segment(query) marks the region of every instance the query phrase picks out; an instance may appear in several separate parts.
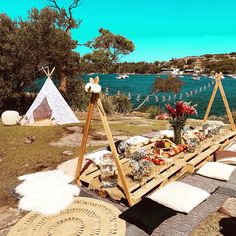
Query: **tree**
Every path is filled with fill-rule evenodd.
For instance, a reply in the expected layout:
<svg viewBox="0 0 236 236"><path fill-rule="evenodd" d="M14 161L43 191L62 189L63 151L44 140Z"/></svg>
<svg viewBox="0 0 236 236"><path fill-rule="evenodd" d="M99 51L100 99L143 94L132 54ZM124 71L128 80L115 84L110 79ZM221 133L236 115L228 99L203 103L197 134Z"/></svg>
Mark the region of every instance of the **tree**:
<svg viewBox="0 0 236 236"><path fill-rule="evenodd" d="M48 0L49 4L49 7L52 8L57 9L60 14L62 18L63 22L63 26L66 32L66 33L70 35L71 31L71 29L76 28L78 28L82 21L81 19L76 20L73 16L73 10L77 8L79 4L80 0L73 0L72 3L69 4L67 9L64 7L60 7L57 1L58 0Z"/></svg>
<svg viewBox="0 0 236 236"><path fill-rule="evenodd" d="M59 6L58 1L56 0L47 0L49 4L49 7L57 10L60 16L59 21L62 27L69 36L71 35L71 29L73 29L78 28L82 21L81 19L76 20L73 16L73 10L77 8L79 5L80 0L73 0L68 6L67 4L67 9L64 7ZM66 68L66 65L64 65L63 64L62 69L60 76L60 87L59 89L64 93L66 93L67 87L67 74L63 72Z"/></svg>
<svg viewBox="0 0 236 236"><path fill-rule="evenodd" d="M91 63L97 64L99 69L100 68L104 68L106 72L113 72L121 55L127 55L134 51L135 48L133 42L120 35L117 35L112 33L108 30L101 28L99 31L100 35L92 41L88 41L85 45L94 50L93 52L85 55L84 59Z"/></svg>
<svg viewBox="0 0 236 236"><path fill-rule="evenodd" d="M156 79L153 85L153 92L169 92L178 93L184 83L184 82L179 79L180 78L174 77L168 77L167 79L161 78L156 78Z"/></svg>

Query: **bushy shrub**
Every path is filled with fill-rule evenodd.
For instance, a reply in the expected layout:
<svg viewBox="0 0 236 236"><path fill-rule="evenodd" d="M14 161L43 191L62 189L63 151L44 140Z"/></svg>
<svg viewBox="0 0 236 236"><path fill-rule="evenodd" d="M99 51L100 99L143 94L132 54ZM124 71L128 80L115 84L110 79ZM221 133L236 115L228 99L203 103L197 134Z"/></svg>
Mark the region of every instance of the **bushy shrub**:
<svg viewBox="0 0 236 236"><path fill-rule="evenodd" d="M104 110L107 115L112 115L114 112L114 106L112 102L112 97L108 96L104 95L106 94L101 93L100 96L101 101L103 105Z"/></svg>
<svg viewBox="0 0 236 236"><path fill-rule="evenodd" d="M152 106L148 108L146 112L148 114L148 118L151 119L155 119L158 114L160 114L164 113L164 109L159 106Z"/></svg>
<svg viewBox="0 0 236 236"><path fill-rule="evenodd" d="M122 94L120 95L116 95L112 97L112 100L114 107L115 112L122 113L124 114L129 112L131 111L131 107L132 107L131 103L127 96L126 96Z"/></svg>
<svg viewBox="0 0 236 236"><path fill-rule="evenodd" d="M84 111L87 109L90 97L88 95L85 91L84 86L85 86L84 82L82 78L78 79L71 79L67 81L67 92L64 94L63 95L69 105L73 110Z"/></svg>

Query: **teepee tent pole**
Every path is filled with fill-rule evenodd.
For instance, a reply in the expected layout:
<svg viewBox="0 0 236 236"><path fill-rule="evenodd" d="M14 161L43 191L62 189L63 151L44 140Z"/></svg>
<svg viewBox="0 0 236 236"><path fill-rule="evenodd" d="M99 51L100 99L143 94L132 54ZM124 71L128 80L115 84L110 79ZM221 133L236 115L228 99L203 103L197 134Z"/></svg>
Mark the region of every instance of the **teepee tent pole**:
<svg viewBox="0 0 236 236"><path fill-rule="evenodd" d="M44 72L47 76L48 78L49 76L49 75L46 71L44 67L42 67L42 68Z"/></svg>
<svg viewBox="0 0 236 236"><path fill-rule="evenodd" d="M53 73L55 69L55 68L54 66L51 72L50 72L49 76L50 78Z"/></svg>
<svg viewBox="0 0 236 236"><path fill-rule="evenodd" d="M232 130L235 131L236 131L235 123L234 122L231 111L230 110L228 102L224 91L223 86L221 82L222 76L222 72L219 72L221 73L215 75L216 79L216 83L211 96L203 121L203 125L207 120L212 106L218 87L220 90L220 91L224 104L230 124Z"/></svg>

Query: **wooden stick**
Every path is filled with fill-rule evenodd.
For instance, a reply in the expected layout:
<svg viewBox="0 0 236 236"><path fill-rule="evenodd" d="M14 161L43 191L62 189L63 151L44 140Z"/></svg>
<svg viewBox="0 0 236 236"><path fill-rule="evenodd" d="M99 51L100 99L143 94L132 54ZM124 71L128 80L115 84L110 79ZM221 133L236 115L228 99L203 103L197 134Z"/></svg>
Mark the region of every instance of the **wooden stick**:
<svg viewBox="0 0 236 236"><path fill-rule="evenodd" d="M230 110L226 96L221 82L220 80L219 87L221 94L226 110L227 114L230 124L232 131L236 131L236 129L233 117L232 118L232 114Z"/></svg>
<svg viewBox="0 0 236 236"><path fill-rule="evenodd" d="M84 127L82 141L80 148L80 152L77 164L76 172L75 177L75 181L76 179L77 184L80 184L80 177L82 165L84 157L85 151L86 151L86 147L89 131L91 123L93 111L94 110L94 106L98 98L99 94L96 94L92 93L90 100L90 101L87 114L86 121Z"/></svg>
<svg viewBox="0 0 236 236"><path fill-rule="evenodd" d="M217 78L216 83L213 90L208 106L203 120L203 125L207 120L212 106L217 90L219 86L219 81Z"/></svg>
<svg viewBox="0 0 236 236"><path fill-rule="evenodd" d="M102 121L107 138L116 164L118 172L118 176L120 177L122 185L123 185L123 189L125 193L127 199L130 206L132 205L132 202L126 180L125 175L123 171L122 167L120 163L119 157L114 144L110 128L106 117L105 112L102 105L100 98L99 98L97 102L98 108L99 113Z"/></svg>
<svg viewBox="0 0 236 236"><path fill-rule="evenodd" d="M51 78L51 76L53 73L55 69L55 67L53 67L53 68L49 75Z"/></svg>

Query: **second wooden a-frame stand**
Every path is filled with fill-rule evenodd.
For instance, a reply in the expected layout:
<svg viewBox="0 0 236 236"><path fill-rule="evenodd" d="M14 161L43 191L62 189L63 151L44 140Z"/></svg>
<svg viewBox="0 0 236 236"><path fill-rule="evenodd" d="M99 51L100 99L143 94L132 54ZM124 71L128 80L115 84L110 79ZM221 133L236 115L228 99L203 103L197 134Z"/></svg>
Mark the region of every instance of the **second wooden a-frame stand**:
<svg viewBox="0 0 236 236"><path fill-rule="evenodd" d="M236 129L233 117L232 118L232 114L230 110L226 96L221 82L222 76L222 72L219 72L221 73L215 75L215 79L216 81L215 86L212 93L207 109L203 120L203 124L207 121L212 105L217 91L219 87L221 95L225 106L228 118L229 118L230 126L232 130L232 131L236 131Z"/></svg>
<svg viewBox="0 0 236 236"><path fill-rule="evenodd" d="M89 131L91 123L93 111L96 104L99 112L100 117L106 134L114 159L117 168L118 174L118 178L120 178L122 184L123 190L129 205L132 205L132 201L130 197L130 194L125 177L125 175L122 168L116 148L114 144L111 132L106 116L103 106L99 97L99 93L92 93L90 99L87 115L85 124L84 128L82 141L80 149L79 157L76 170L76 178L77 184L80 184L80 180L81 170L85 152L86 151L86 147Z"/></svg>

